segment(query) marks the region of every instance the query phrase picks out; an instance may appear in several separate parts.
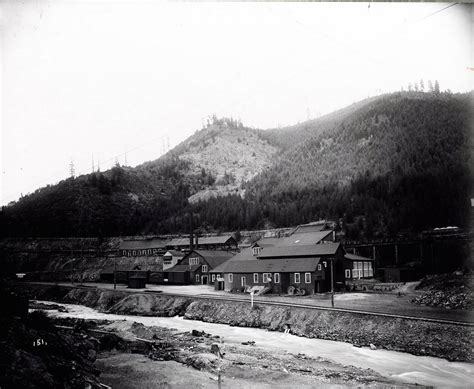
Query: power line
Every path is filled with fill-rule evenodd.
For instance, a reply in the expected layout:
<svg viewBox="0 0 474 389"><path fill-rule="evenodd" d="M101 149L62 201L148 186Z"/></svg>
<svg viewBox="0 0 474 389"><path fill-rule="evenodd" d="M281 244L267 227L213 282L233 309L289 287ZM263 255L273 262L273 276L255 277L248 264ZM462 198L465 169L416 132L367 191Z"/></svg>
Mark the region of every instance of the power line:
<svg viewBox="0 0 474 389"><path fill-rule="evenodd" d="M116 160L120 157L124 157L125 165L127 165L127 153L135 151L157 141L161 140L162 144L162 156L165 152L170 150L169 137L161 136L152 139L138 146L127 150L123 153L114 156L105 161L105 164ZM382 64L378 58L374 58L370 56L363 55L352 46L344 42L342 42L321 31L311 31L323 37L328 40L345 47L357 54L360 57L374 63ZM244 98L236 100L219 109L224 110L231 107L235 109L235 108L247 103L258 96L266 86L263 87L256 90L252 97L248 96ZM436 15L458 4L457 1L410 23L409 24L420 22ZM37 182L31 186L22 190L31 190L37 188L51 179L56 178L57 180L57 175L52 175ZM313 70L312 66L305 70L296 72L282 80L279 82L285 82L290 80L299 75L301 75ZM309 31L307 27L301 22L295 19L295 21L300 28ZM2 203L6 200L17 196L17 193L2 197ZM71 176L76 173L73 163L71 159L70 170ZM86 173L88 169L77 172L77 176L81 175ZM275 13L272 8L267 7L268 11ZM97 170L100 171L100 165L98 160L97 165ZM92 162L92 168L94 172L94 159ZM407 25L405 22L401 25Z"/></svg>

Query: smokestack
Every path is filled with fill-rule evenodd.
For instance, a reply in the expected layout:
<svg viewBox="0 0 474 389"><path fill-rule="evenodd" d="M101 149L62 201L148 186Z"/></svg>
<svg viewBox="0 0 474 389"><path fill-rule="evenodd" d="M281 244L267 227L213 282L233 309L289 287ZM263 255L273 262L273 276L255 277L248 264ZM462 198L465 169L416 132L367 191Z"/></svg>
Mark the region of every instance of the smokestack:
<svg viewBox="0 0 474 389"><path fill-rule="evenodd" d="M193 249L194 238L193 235L194 226L193 225L193 216L191 212L190 213L190 251L194 250Z"/></svg>
<svg viewBox="0 0 474 389"><path fill-rule="evenodd" d="M196 232L195 241L195 246L197 250L198 247L198 240L199 234L200 233Z"/></svg>

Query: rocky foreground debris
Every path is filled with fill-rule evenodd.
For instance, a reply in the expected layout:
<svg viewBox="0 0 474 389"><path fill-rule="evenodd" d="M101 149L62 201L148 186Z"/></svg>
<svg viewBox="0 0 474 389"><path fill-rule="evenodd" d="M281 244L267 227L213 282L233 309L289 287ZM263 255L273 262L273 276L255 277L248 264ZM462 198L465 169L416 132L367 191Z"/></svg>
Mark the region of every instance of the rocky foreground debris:
<svg viewBox="0 0 474 389"><path fill-rule="evenodd" d="M472 282L472 276L469 274L445 274L441 275L433 275L427 276L419 283L417 289L426 291L422 295L413 299L412 302L416 304L437 307L443 307L447 309L468 309L473 307L473 293L471 288Z"/></svg>

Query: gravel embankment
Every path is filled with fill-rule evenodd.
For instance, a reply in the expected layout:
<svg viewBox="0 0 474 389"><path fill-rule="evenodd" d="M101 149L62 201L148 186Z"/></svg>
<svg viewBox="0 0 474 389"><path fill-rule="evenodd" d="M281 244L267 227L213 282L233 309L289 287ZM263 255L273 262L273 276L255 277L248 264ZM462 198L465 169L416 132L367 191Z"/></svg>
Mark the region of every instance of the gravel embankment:
<svg viewBox="0 0 474 389"><path fill-rule="evenodd" d="M445 358L452 361L473 362L473 341L470 327L426 322L420 321L336 312L312 310L297 308L257 305L252 310L249 304L206 300L195 300L189 298L155 295L144 293L131 294L124 292L89 289L58 288L53 292L50 288L36 285L30 287L30 298L51 300L84 305L109 313L150 316L183 316L188 319L246 327L254 327L277 331L283 331L288 323L293 333L300 336L348 342L358 346L368 346L373 345L378 348L407 352L417 355L424 355Z"/></svg>

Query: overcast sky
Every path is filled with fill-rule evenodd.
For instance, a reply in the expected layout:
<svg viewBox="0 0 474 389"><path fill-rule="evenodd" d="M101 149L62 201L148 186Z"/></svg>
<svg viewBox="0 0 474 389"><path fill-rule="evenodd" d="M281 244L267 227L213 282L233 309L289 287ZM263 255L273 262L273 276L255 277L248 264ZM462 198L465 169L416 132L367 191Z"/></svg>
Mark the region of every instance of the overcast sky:
<svg viewBox="0 0 474 389"><path fill-rule="evenodd" d="M1 161L1 203L5 204L46 184L52 184L68 176L70 160L74 161L76 173L90 173L93 155L103 171L112 165L117 157L122 165L126 150L128 165L133 166L160 156L164 146L174 146L201 127L203 119L212 114L240 118L246 126L268 128L292 124L327 113L369 96L396 90L423 79L439 80L441 88L464 92L472 89L472 72L466 68L473 65L471 47L472 15L470 6L445 3L401 3L395 4L361 3L166 3L109 0L105 1L25 1L0 1L1 109L2 156Z"/></svg>

